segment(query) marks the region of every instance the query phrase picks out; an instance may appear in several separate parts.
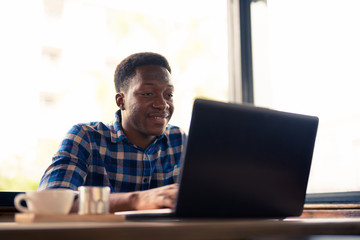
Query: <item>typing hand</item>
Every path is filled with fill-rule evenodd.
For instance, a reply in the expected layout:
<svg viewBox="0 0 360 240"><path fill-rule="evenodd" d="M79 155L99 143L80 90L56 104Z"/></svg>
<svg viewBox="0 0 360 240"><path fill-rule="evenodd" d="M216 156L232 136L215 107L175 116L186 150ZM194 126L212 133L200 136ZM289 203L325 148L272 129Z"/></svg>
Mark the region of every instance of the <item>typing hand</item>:
<svg viewBox="0 0 360 240"><path fill-rule="evenodd" d="M160 208L174 208L178 190L178 184L171 184L173 185L168 185L161 187L148 190L135 192L132 197L133 202L133 207L137 210L157 209Z"/></svg>

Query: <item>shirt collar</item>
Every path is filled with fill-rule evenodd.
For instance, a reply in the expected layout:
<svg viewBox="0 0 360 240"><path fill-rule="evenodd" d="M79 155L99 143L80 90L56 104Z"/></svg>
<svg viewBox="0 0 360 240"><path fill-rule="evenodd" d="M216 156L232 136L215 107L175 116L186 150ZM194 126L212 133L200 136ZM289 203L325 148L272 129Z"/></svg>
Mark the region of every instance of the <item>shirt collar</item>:
<svg viewBox="0 0 360 240"><path fill-rule="evenodd" d="M114 120L113 121L111 124L111 141L115 143L118 142L122 141L125 139L127 139L122 129L121 124L122 119L121 118L121 110L119 109L120 110L116 111ZM168 139L168 133L167 128L164 133L156 138L154 142L158 142L164 140L162 141L167 141Z"/></svg>

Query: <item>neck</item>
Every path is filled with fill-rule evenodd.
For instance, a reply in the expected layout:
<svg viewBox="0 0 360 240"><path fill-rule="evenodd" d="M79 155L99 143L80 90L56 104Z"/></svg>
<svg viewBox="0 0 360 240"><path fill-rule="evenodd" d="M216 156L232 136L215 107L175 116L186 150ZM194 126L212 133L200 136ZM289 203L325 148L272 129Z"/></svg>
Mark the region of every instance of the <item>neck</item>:
<svg viewBox="0 0 360 240"><path fill-rule="evenodd" d="M138 140L140 139L133 140L129 138L128 138L130 142L131 142L140 148L144 150L150 145L151 145L152 141L153 143L156 137L150 137L152 138L144 139Z"/></svg>
<svg viewBox="0 0 360 240"><path fill-rule="evenodd" d="M123 127L123 131L125 135L130 142L134 144L140 148L144 150L156 139L156 136L145 136L140 133L136 132L126 131Z"/></svg>

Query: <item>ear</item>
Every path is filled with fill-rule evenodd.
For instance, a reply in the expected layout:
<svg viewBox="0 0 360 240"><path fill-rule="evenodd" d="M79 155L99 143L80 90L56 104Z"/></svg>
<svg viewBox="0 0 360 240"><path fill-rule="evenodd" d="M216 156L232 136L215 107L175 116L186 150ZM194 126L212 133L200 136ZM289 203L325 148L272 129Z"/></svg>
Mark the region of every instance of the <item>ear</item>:
<svg viewBox="0 0 360 240"><path fill-rule="evenodd" d="M123 93L117 93L115 97L117 106L122 110L125 110L125 101L124 97L125 97Z"/></svg>

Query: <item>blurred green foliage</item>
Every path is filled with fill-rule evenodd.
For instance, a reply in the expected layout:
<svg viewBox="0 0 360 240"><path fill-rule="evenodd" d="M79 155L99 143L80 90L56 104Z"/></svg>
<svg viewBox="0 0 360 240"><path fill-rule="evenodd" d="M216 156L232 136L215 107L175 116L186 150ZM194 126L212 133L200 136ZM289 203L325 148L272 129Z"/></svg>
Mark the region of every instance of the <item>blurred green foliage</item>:
<svg viewBox="0 0 360 240"><path fill-rule="evenodd" d="M38 186L39 182L35 181L31 179L22 178L19 176L15 178L9 178L1 176L0 177L0 191L19 191L36 190Z"/></svg>

